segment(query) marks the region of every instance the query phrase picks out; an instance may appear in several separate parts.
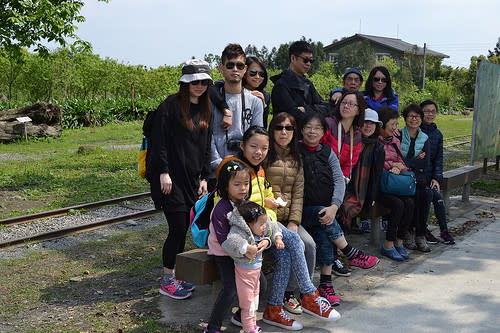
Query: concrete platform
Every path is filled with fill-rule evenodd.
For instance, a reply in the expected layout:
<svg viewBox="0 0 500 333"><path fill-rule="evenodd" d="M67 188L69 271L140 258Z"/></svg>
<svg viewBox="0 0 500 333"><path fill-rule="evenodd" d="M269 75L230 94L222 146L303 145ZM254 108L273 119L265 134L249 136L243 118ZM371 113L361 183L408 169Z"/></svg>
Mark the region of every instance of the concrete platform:
<svg viewBox="0 0 500 333"><path fill-rule="evenodd" d="M344 316L335 323L326 323L305 314L292 316L304 325L302 332L399 332L498 332L500 325L500 309L500 257L498 251L500 240L500 198L475 197L471 196L469 204L464 205L458 196L451 198L451 207L449 213L449 227L472 229L469 233L456 237L457 245L436 244L431 246L432 251L427 254L416 251L410 252L410 260L399 263L383 257L376 267L366 270L354 267L350 277L334 277L334 287L342 302L336 309ZM214 297L211 285L198 286L190 299L179 301L162 296L158 305L162 312L162 322L169 325L195 325L202 331L209 317ZM379 256L379 248L369 244L369 235L355 235L347 234L347 238L350 243L368 253ZM239 332L239 328L231 324L228 317L221 332ZM287 332L283 330L258 321L264 332ZM262 295L257 319L261 319L267 295ZM319 273L315 272L315 286L319 281Z"/></svg>

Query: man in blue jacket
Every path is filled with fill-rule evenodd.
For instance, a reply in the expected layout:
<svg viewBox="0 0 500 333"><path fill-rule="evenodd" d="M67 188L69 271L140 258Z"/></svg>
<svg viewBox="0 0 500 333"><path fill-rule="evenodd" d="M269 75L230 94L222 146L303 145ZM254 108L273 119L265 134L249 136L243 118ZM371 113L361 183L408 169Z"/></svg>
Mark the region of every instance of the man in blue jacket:
<svg viewBox="0 0 500 333"><path fill-rule="evenodd" d="M363 76L358 68L350 68L346 70L343 76L343 88L339 88L335 89L330 92L330 101L336 105L340 99L343 94L347 92L352 92L359 91L362 85L363 81Z"/></svg>
<svg viewBox="0 0 500 333"><path fill-rule="evenodd" d="M420 104L424 114L423 122L420 127L423 132L427 134L430 145L430 155L431 166L424 171L429 185L427 189L427 201L426 212L424 212L426 222L428 217L430 208L430 203L433 202L435 215L439 223L440 229L440 236L444 244L454 244L455 242L448 230L446 218L446 210L443 198L440 193L440 185L443 179L443 136L434 121L436 117L438 106L433 100L426 100ZM435 244L439 240L431 234L427 228L425 236L428 243Z"/></svg>
<svg viewBox="0 0 500 333"><path fill-rule="evenodd" d="M310 80L305 75L309 70L314 60L311 45L305 41L296 41L291 44L289 49L290 67L281 73L270 78L274 84L271 97L274 115L280 112L285 112L289 113L294 117L298 124L301 124L306 112L316 112L326 116L329 110L329 105L321 97Z"/></svg>

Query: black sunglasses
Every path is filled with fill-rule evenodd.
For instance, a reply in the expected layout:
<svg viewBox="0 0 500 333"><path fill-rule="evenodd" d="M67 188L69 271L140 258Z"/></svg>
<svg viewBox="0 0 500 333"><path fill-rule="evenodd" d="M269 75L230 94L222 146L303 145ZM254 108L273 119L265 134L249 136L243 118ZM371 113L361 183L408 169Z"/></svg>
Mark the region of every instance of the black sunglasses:
<svg viewBox="0 0 500 333"><path fill-rule="evenodd" d="M252 77L257 75L257 74L262 78L266 77L265 76L265 72L263 71L258 71L254 68L249 71L249 75L252 76Z"/></svg>
<svg viewBox="0 0 500 333"><path fill-rule="evenodd" d="M197 85L201 83L204 86L208 86L209 82L210 81L206 79L204 80L199 80L191 81L190 84L193 85Z"/></svg>
<svg viewBox="0 0 500 333"><path fill-rule="evenodd" d="M385 78L378 77L374 77L373 80L375 82L385 82L383 83L387 82L387 78L383 77Z"/></svg>
<svg viewBox="0 0 500 333"><path fill-rule="evenodd" d="M282 131L284 129L287 131L292 131L294 130L294 126L288 125L284 126L280 125L276 125L275 128L276 131Z"/></svg>
<svg viewBox="0 0 500 333"><path fill-rule="evenodd" d="M238 62L228 61L225 65L225 67L229 70L233 69L234 67L235 66L236 66L238 70L243 70L245 68L245 64L242 62Z"/></svg>
<svg viewBox="0 0 500 333"><path fill-rule="evenodd" d="M299 55L295 55L298 57L302 59L305 64L309 63L310 62L311 64L314 63L315 59L314 58L310 58Z"/></svg>

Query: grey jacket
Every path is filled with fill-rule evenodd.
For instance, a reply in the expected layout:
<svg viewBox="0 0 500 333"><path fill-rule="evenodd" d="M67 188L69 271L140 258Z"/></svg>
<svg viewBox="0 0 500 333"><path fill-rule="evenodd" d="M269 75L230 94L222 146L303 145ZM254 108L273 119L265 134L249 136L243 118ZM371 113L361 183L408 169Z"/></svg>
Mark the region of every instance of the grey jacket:
<svg viewBox="0 0 500 333"><path fill-rule="evenodd" d="M225 241L221 244L223 248L235 261L246 264L250 261L245 255L248 245L255 245L254 235L252 233L248 225L235 207L232 212L227 215L230 227L230 231ZM268 249L271 245L271 242L274 242L277 236L282 236L281 228L278 223L271 221L268 217L267 224L263 239L268 239L270 242Z"/></svg>
<svg viewBox="0 0 500 333"><path fill-rule="evenodd" d="M232 124L228 131L223 130L220 124L223 118L223 114L211 101L210 105L212 110L212 129L211 152L211 160L210 164L211 172L208 178L215 178L215 171L224 157L228 155L236 155L240 151L239 144L243 137L244 131L253 125L263 126L263 102L257 97L252 95L250 90L244 88L245 108L245 114L242 114L242 105L241 94L226 94L226 101L232 113ZM234 142L236 145L235 149L229 149L228 145L228 141Z"/></svg>

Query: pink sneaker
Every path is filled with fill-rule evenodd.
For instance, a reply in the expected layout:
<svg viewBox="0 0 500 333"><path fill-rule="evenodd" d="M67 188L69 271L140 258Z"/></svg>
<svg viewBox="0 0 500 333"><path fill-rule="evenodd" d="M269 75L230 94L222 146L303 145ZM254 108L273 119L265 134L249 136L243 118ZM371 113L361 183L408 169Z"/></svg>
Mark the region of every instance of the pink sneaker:
<svg viewBox="0 0 500 333"><path fill-rule="evenodd" d="M165 276L162 278L160 290L159 292L163 295L165 295L175 299L185 299L191 296L191 292L190 292L183 288L179 282L174 278L168 278Z"/></svg>
<svg viewBox="0 0 500 333"><path fill-rule="evenodd" d="M335 306L340 304L340 300L339 298L335 293L333 287L331 283L326 283L324 284L320 284L317 289L319 293L320 296L324 298L329 302L331 306Z"/></svg>
<svg viewBox="0 0 500 333"><path fill-rule="evenodd" d="M358 250L358 252L353 259L349 260L348 260L350 265L366 269L372 268L374 266L380 261L377 257L368 255L363 253L363 252Z"/></svg>

